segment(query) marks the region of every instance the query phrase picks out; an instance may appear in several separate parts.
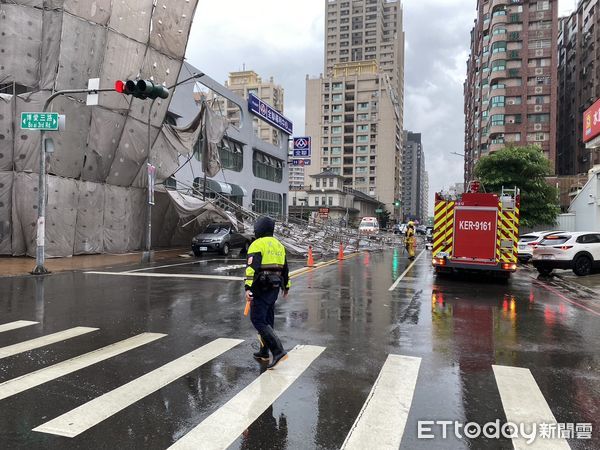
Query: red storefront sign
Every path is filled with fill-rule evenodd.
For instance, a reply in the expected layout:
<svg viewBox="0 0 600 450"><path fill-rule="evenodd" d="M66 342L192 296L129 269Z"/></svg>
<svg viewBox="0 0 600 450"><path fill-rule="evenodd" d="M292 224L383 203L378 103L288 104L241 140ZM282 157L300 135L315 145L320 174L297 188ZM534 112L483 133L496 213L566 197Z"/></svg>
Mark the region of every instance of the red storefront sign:
<svg viewBox="0 0 600 450"><path fill-rule="evenodd" d="M583 119L583 141L587 142L600 135L600 98L589 108L584 112Z"/></svg>

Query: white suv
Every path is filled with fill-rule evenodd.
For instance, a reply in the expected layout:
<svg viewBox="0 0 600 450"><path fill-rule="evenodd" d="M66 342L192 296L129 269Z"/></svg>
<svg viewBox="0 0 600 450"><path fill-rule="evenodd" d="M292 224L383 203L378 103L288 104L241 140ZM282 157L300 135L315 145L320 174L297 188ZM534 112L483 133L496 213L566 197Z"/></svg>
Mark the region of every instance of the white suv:
<svg viewBox="0 0 600 450"><path fill-rule="evenodd" d="M520 262L527 262L532 259L533 254L533 250L546 236L557 233L565 233L561 231L540 231L524 234L519 237L518 246L518 258Z"/></svg>
<svg viewBox="0 0 600 450"><path fill-rule="evenodd" d="M532 263L539 273L545 275L549 275L553 269L572 269L576 275L581 276L590 274L594 268L600 268L600 232L572 232L564 233L552 234L544 238L538 245L534 247L533 254Z"/></svg>

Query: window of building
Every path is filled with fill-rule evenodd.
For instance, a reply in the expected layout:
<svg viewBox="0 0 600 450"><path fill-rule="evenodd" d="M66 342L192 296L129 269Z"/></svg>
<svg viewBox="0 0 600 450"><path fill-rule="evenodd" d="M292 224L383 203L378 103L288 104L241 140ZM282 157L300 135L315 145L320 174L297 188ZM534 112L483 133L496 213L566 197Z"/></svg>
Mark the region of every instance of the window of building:
<svg viewBox="0 0 600 450"><path fill-rule="evenodd" d="M328 206L333 206L333 197L329 196L331 197L328 197Z"/></svg>
<svg viewBox="0 0 600 450"><path fill-rule="evenodd" d="M243 145L240 143L224 137L219 147L219 151L222 168L240 172L243 168Z"/></svg>
<svg viewBox="0 0 600 450"><path fill-rule="evenodd" d="M506 16L507 15L507 11L503 9L498 9L492 13L492 17L502 16Z"/></svg>
<svg viewBox="0 0 600 450"><path fill-rule="evenodd" d="M367 125L358 125L356 129L357 132L368 132L369 130L369 126Z"/></svg>
<svg viewBox="0 0 600 450"><path fill-rule="evenodd" d="M320 188L321 180L320 178L316 178L315 180L315 184L316 188Z"/></svg>
<svg viewBox="0 0 600 450"><path fill-rule="evenodd" d="M532 122L533 123L548 123L550 119L550 115L548 114L528 114L528 121Z"/></svg>
<svg viewBox="0 0 600 450"><path fill-rule="evenodd" d="M334 126L330 129L332 130L332 134L341 134L342 132L342 127L340 126Z"/></svg>
<svg viewBox="0 0 600 450"><path fill-rule="evenodd" d="M360 102L362 103L358 103L358 110L365 110L369 109L369 103L367 102Z"/></svg>
<svg viewBox="0 0 600 450"><path fill-rule="evenodd" d="M332 89L335 90L341 90L343 89L343 85L342 82L336 82L332 83Z"/></svg>
<svg viewBox="0 0 600 450"><path fill-rule="evenodd" d="M368 149L367 146L357 146L356 148L356 152L359 153L368 153Z"/></svg>
<svg viewBox="0 0 600 450"><path fill-rule="evenodd" d="M522 97L518 96L514 97L509 97L506 99L506 103L509 105L521 105L522 103Z"/></svg>
<svg viewBox="0 0 600 450"><path fill-rule="evenodd" d="M501 71L506 70L506 61L504 60L496 60L492 62L492 72Z"/></svg>
<svg viewBox="0 0 600 450"><path fill-rule="evenodd" d="M257 150L255 150L253 157L253 171L254 175L260 178L280 183L283 178L283 161L279 159Z"/></svg>
<svg viewBox="0 0 600 450"><path fill-rule="evenodd" d="M341 147L332 147L331 150L331 155L341 155Z"/></svg>
<svg viewBox="0 0 600 450"><path fill-rule="evenodd" d="M317 196L315 196L314 203L315 206L319 206L319 197Z"/></svg>
<svg viewBox="0 0 600 450"><path fill-rule="evenodd" d="M334 144L341 144L342 142L342 137L340 136L335 136L331 138L331 143Z"/></svg>
<svg viewBox="0 0 600 450"><path fill-rule="evenodd" d="M331 160L331 165L340 165L341 163L341 157L332 157Z"/></svg>
<svg viewBox="0 0 600 450"><path fill-rule="evenodd" d="M334 181L336 181L332 178L330 178L329 181L329 187L332 188L334 187Z"/></svg>
<svg viewBox="0 0 600 450"><path fill-rule="evenodd" d="M505 97L503 96L495 96L491 98L491 106L494 107L504 107L505 105Z"/></svg>
<svg viewBox="0 0 600 450"><path fill-rule="evenodd" d="M491 116L491 125L494 126L500 126L505 124L505 118L503 114L497 114Z"/></svg>
<svg viewBox="0 0 600 450"><path fill-rule="evenodd" d="M336 123L341 122L342 122L342 116L340 115L336 115L332 116L332 122Z"/></svg>
<svg viewBox="0 0 600 450"><path fill-rule="evenodd" d="M494 53L505 52L507 48L507 43L504 41L497 41L499 42L494 42L492 45L492 53Z"/></svg>
<svg viewBox="0 0 600 450"><path fill-rule="evenodd" d="M361 135L357 136L357 142L369 142L369 136L367 135Z"/></svg>
<svg viewBox="0 0 600 450"><path fill-rule="evenodd" d="M335 102L341 102L343 98L343 95L341 94L333 94L332 97L332 101Z"/></svg>
<svg viewBox="0 0 600 450"><path fill-rule="evenodd" d="M494 29L492 33L494 35L505 34L507 33L507 29L505 28L498 28L498 27Z"/></svg>
<svg viewBox="0 0 600 450"><path fill-rule="evenodd" d="M550 1L548 0L544 0L542 1L538 1L537 4L537 10L540 11L545 11L550 10Z"/></svg>
<svg viewBox="0 0 600 450"><path fill-rule="evenodd" d="M255 188L252 195L253 211L261 214L278 215L282 215L283 204L282 195L277 193L256 189Z"/></svg>

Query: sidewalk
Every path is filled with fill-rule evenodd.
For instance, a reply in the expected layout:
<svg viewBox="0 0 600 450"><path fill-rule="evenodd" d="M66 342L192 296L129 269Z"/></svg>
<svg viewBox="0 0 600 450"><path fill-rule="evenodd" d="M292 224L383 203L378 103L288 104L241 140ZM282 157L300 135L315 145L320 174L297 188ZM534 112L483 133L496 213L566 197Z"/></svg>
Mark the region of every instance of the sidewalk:
<svg viewBox="0 0 600 450"><path fill-rule="evenodd" d="M52 272L57 272L75 270L86 270L102 268L119 265L140 263L143 252L133 252L135 253L115 254L83 255L70 257L46 259L46 268ZM35 258L25 257L0 257L0 276L6 276L29 275L30 271L35 267ZM182 254L188 254L189 248L179 248L177 249L171 249L154 251L154 261L158 261L175 258Z"/></svg>
<svg viewBox="0 0 600 450"><path fill-rule="evenodd" d="M562 279L562 280L577 284L581 286L586 290L591 291L595 293L600 296L600 273L594 273L590 275L581 277L576 275L571 271L555 271L555 275Z"/></svg>

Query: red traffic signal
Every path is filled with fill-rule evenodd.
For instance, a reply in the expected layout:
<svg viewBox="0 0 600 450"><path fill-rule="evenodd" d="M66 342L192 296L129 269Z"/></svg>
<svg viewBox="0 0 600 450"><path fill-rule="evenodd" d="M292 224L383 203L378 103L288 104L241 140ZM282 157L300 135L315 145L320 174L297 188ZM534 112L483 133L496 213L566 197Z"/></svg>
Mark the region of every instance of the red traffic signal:
<svg viewBox="0 0 600 450"><path fill-rule="evenodd" d="M131 95L137 98L144 99L150 98L151 99L155 99L159 97L165 99L169 97L169 91L164 86L157 84L150 80L128 80L124 81L118 79L115 83L115 91L127 95Z"/></svg>

